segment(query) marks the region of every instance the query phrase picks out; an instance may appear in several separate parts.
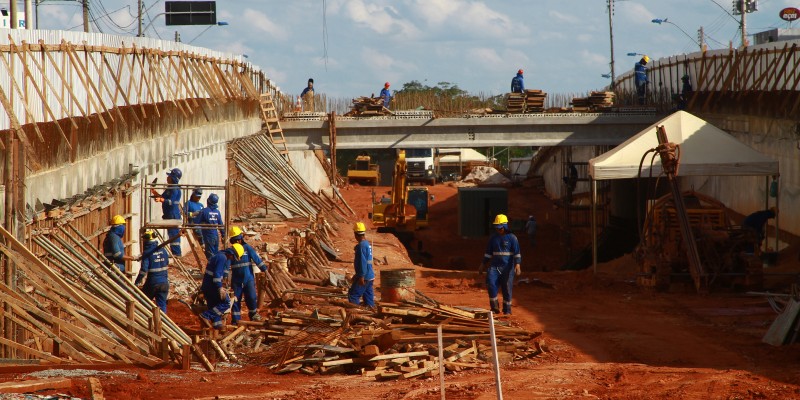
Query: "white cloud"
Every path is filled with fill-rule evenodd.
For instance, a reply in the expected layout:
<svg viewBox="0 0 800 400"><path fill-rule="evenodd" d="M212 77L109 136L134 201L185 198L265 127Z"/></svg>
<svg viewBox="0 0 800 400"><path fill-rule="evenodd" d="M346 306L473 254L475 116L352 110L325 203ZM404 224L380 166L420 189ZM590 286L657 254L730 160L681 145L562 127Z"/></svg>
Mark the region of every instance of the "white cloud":
<svg viewBox="0 0 800 400"><path fill-rule="evenodd" d="M625 2L616 4L616 11L615 15L620 16L627 23L639 25L650 25L652 19L656 18L655 14L651 12L648 8L641 4L630 2Z"/></svg>
<svg viewBox="0 0 800 400"><path fill-rule="evenodd" d="M275 23L265 14L259 11L251 9L245 9L242 15L243 24L271 35L271 39L285 40L288 36L285 28Z"/></svg>
<svg viewBox="0 0 800 400"><path fill-rule="evenodd" d="M445 30L449 32L465 33L472 36L478 35L484 38L507 38L511 36L523 36L528 35L530 31L524 23L520 21L514 22L511 17L480 1L452 0L413 0L411 8L426 24L430 30Z"/></svg>
<svg viewBox="0 0 800 400"><path fill-rule="evenodd" d="M595 36L594 35L586 34L578 34L576 37L577 41L584 43L590 42Z"/></svg>
<svg viewBox="0 0 800 400"><path fill-rule="evenodd" d="M547 14L556 21L560 22L564 22L573 24L577 24L582 22L578 17L569 14L565 14L555 10L552 10Z"/></svg>
<svg viewBox="0 0 800 400"><path fill-rule="evenodd" d="M607 55L597 54L584 49L581 51L581 55L580 60L581 58L583 64L587 66L592 66L605 65L609 63L609 59Z"/></svg>
<svg viewBox="0 0 800 400"><path fill-rule="evenodd" d="M419 32L412 23L399 17L399 12L394 8L390 6L384 7L374 4L367 4L361 0L348 1L344 6L344 12L347 17L359 24L366 27L371 30L382 35L394 35L402 37L406 40L412 39L418 36Z"/></svg>

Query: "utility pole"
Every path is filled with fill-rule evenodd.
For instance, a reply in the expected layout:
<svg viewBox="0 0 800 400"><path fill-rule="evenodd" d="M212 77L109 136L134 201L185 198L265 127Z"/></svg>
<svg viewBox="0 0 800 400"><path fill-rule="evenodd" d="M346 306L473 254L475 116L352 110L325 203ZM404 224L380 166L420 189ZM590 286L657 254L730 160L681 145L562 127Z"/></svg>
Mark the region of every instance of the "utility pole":
<svg viewBox="0 0 800 400"><path fill-rule="evenodd" d="M89 10L89 0L82 0L83 16L84 32L90 32Z"/></svg>
<svg viewBox="0 0 800 400"><path fill-rule="evenodd" d="M25 6L24 4L25 14L25 29L29 30L33 29L33 23L32 0L25 0Z"/></svg>
<svg viewBox="0 0 800 400"><path fill-rule="evenodd" d="M705 35L704 32L704 28L701 26L698 31L698 41L700 48L701 52L705 52L706 50L706 44L704 39Z"/></svg>
<svg viewBox="0 0 800 400"><path fill-rule="evenodd" d="M18 25L17 13L17 9L18 7L15 0L11 0L9 3L10 25L10 29L17 29Z"/></svg>
<svg viewBox="0 0 800 400"><path fill-rule="evenodd" d="M615 88L615 64L614 55L613 32L613 0L607 0L609 23L610 51L610 71L611 85L610 85L612 92Z"/></svg>
<svg viewBox="0 0 800 400"><path fill-rule="evenodd" d="M179 31L176 30L175 33L175 42L181 43L181 37Z"/></svg>
<svg viewBox="0 0 800 400"><path fill-rule="evenodd" d="M142 17L143 4L142 0L138 0L138 10L137 14L138 24L138 32L137 37L142 37L143 33L142 28L143 28Z"/></svg>
<svg viewBox="0 0 800 400"><path fill-rule="evenodd" d="M747 47L746 30L746 17L747 11L746 6L747 0L740 0L741 12L741 47Z"/></svg>

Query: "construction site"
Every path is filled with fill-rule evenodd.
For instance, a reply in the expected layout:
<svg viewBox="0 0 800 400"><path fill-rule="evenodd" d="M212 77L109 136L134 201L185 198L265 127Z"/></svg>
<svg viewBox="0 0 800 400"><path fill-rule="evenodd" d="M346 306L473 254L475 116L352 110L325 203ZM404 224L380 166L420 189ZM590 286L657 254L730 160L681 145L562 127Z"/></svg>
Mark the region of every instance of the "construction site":
<svg viewBox="0 0 800 400"><path fill-rule="evenodd" d="M0 36L1 225L0 230L0 398L85 399L574 399L800 399L800 186L800 75L796 74L797 40L738 49L705 51L653 60L648 67L652 78L692 76L694 88L678 111L673 103L680 79L665 79L648 94L647 105L638 104L633 69L618 76L610 86L556 105L540 88L505 94L503 107L426 108L398 96L391 110L376 96L354 98L348 112L296 110L297 100L245 57L155 38L15 29ZM519 242L521 272L512 278L513 300L504 314L490 304L482 262L500 213ZM245 241L264 262L262 266L251 256L253 299L212 270L244 256L229 239ZM358 263L359 222L364 224L374 272L375 306L351 301ZM165 305L149 292L143 261L163 252L169 284ZM215 306L206 290L212 276L232 306L210 319ZM123 251L110 254L104 242L118 233ZM528 149L526 156L497 161L510 148ZM756 212L770 212L758 230L747 224Z"/></svg>

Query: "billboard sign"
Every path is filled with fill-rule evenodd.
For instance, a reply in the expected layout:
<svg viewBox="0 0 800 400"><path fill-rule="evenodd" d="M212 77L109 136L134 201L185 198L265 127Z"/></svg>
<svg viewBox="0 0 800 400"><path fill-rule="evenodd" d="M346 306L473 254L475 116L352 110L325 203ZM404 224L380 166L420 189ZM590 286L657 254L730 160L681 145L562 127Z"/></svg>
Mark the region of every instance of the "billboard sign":
<svg viewBox="0 0 800 400"><path fill-rule="evenodd" d="M216 12L216 1L166 1L165 6L166 26L181 25L217 25Z"/></svg>

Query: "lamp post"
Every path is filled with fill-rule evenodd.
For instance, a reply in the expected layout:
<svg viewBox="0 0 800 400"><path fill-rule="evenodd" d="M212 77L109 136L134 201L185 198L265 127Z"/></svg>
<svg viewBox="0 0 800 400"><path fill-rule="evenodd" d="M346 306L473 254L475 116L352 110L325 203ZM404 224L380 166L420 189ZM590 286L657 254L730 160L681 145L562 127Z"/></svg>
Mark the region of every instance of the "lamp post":
<svg viewBox="0 0 800 400"><path fill-rule="evenodd" d="M699 43L683 29L678 25L670 21L666 18L663 19L657 18L651 20L652 23L658 24L660 25L664 23L670 24L674 26L678 29L696 45L702 50L702 44Z"/></svg>

